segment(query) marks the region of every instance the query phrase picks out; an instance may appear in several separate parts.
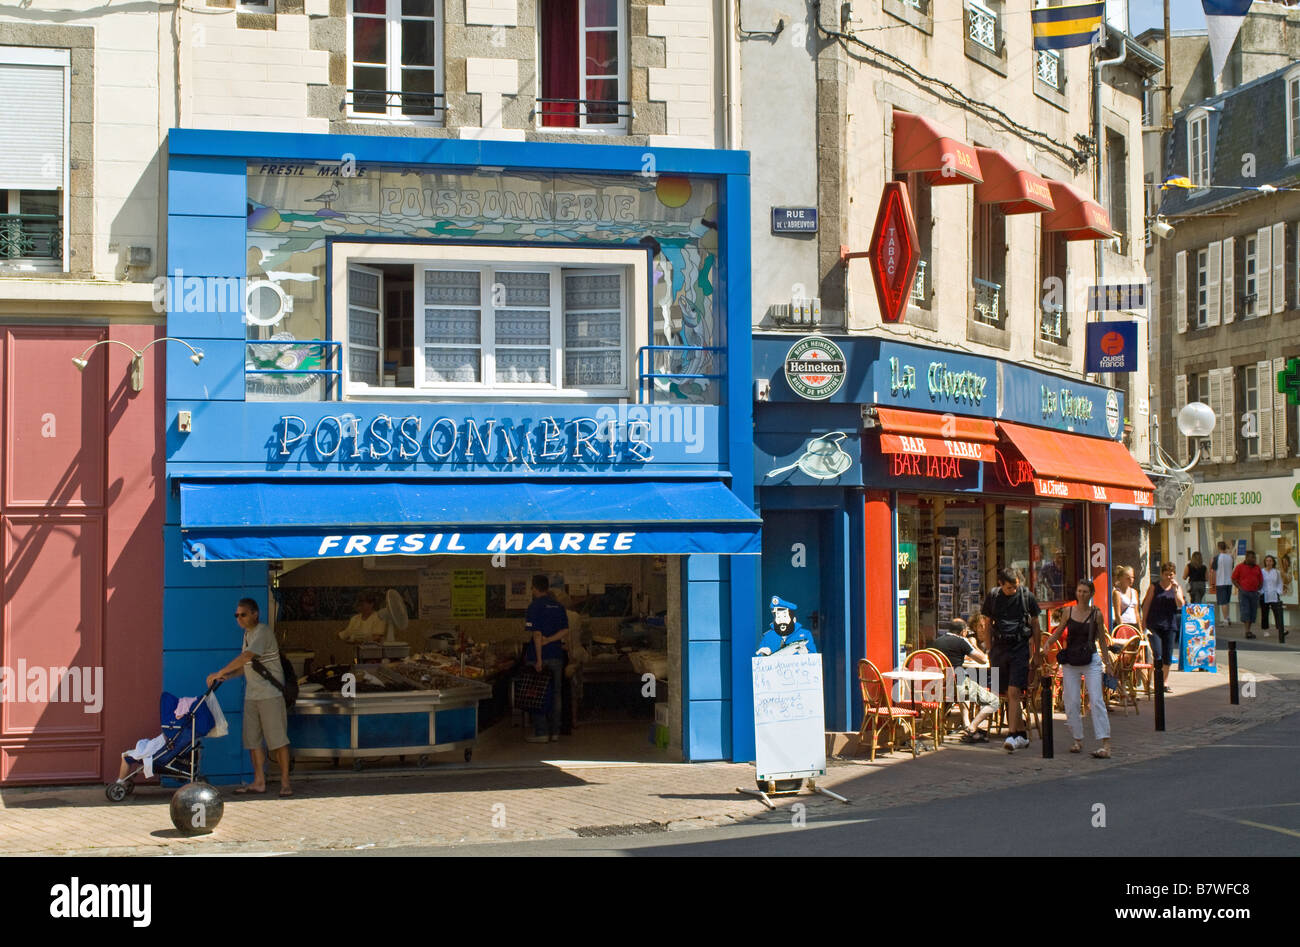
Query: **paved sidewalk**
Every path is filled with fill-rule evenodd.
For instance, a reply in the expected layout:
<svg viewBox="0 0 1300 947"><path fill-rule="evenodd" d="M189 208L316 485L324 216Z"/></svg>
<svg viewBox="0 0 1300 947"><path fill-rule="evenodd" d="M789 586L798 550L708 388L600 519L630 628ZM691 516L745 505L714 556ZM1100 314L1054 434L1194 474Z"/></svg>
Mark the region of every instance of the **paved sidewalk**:
<svg viewBox="0 0 1300 947"><path fill-rule="evenodd" d="M1029 749L1009 756L998 744L964 746L951 742L914 760L909 753L833 762L822 784L850 798L850 807L812 794L779 798L774 813L734 790L753 785L753 766L742 764L557 764L500 769L475 766L369 775L318 775L299 779L294 798L226 796L223 820L212 835L185 839L172 828L168 813L169 790L145 787L124 803L108 804L101 786L0 790L0 854L217 854L432 845L665 831L791 819L790 805L804 803L806 820L863 815L873 810L1062 777L1143 760L1210 742L1293 711L1300 683L1244 672L1242 679L1255 681L1255 694L1234 707L1228 703L1227 674L1175 673L1166 707L1168 731L1154 733L1151 701L1141 700L1139 715L1111 713L1114 758L1108 761L1068 753L1069 739L1062 716L1056 717L1056 758L1044 761L1037 738ZM1090 722L1085 720L1086 745L1092 749Z"/></svg>

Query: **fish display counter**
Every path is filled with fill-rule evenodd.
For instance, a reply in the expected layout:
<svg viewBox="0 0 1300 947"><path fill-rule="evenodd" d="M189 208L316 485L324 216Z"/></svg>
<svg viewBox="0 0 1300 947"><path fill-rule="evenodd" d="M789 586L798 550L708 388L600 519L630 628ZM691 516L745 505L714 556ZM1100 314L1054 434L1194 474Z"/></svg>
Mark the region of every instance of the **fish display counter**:
<svg viewBox="0 0 1300 947"><path fill-rule="evenodd" d="M293 759L352 760L354 770L360 770L365 759L413 756L421 767L435 754L462 752L465 762L470 761L478 736L478 702L493 695L490 685L419 665L399 663L327 667L308 675L289 718L289 737Z"/></svg>

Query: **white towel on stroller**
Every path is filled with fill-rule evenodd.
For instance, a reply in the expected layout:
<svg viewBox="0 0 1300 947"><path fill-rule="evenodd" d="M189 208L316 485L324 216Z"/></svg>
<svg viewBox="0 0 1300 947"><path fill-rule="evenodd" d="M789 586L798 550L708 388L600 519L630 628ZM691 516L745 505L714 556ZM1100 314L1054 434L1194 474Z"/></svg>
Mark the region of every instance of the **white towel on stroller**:
<svg viewBox="0 0 1300 947"><path fill-rule="evenodd" d="M158 752L165 747L167 740L162 733L151 739L140 739L133 750L128 751L128 755L143 763L143 772L146 779L153 778L153 759Z"/></svg>
<svg viewBox="0 0 1300 947"><path fill-rule="evenodd" d="M204 738L213 739L227 736L229 732L227 719L224 714L214 693L209 693L206 699L206 703L214 718L214 726Z"/></svg>

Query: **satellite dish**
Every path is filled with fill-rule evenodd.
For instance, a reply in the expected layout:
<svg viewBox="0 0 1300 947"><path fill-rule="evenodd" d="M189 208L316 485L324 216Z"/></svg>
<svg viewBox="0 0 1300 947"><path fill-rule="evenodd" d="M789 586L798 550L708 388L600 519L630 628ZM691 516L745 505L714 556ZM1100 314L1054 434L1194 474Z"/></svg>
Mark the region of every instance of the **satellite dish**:
<svg viewBox="0 0 1300 947"><path fill-rule="evenodd" d="M391 642L395 640L394 629L401 631L406 629L409 623L409 617L405 603L400 594L394 589L389 589L386 594L386 607L379 612L380 616L388 623L387 641Z"/></svg>

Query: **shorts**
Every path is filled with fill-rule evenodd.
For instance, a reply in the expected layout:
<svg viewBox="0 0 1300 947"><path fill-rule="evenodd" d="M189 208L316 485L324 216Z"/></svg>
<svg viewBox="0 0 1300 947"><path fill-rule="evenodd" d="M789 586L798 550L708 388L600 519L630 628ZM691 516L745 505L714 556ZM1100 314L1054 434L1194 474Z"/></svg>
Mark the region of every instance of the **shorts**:
<svg viewBox="0 0 1300 947"><path fill-rule="evenodd" d="M1229 604L1231 599L1232 585L1216 585L1217 604L1221 605L1225 605Z"/></svg>
<svg viewBox="0 0 1300 947"><path fill-rule="evenodd" d="M1248 591L1243 589L1239 591L1239 616L1242 623L1253 623L1257 620L1261 595L1259 591Z"/></svg>
<svg viewBox="0 0 1300 947"><path fill-rule="evenodd" d="M246 700L244 704L242 733L244 749L261 749L264 740L268 750L274 750L288 745L287 728L287 709L283 698L278 697L260 700Z"/></svg>
<svg viewBox="0 0 1300 947"><path fill-rule="evenodd" d="M972 702L977 704L981 707L996 707L999 703L998 697L990 690L982 686L971 677L963 677L959 673L954 692L957 702Z"/></svg>
<svg viewBox="0 0 1300 947"><path fill-rule="evenodd" d="M995 641L990 651L990 666L998 671L998 685L1000 693L1005 693L1007 687L1013 687L1023 691L1028 688L1029 668L1029 654L1030 640L1026 638L1018 641Z"/></svg>

